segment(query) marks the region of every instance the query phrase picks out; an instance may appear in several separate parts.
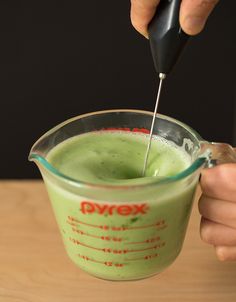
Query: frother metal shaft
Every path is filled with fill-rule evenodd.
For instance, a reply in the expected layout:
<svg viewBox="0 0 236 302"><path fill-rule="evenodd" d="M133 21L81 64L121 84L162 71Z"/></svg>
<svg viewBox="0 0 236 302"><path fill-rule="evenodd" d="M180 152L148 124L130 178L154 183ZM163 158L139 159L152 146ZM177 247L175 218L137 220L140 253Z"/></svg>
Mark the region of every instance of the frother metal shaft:
<svg viewBox="0 0 236 302"><path fill-rule="evenodd" d="M143 175L144 177L147 166L152 141L153 133L157 111L158 106L161 93L162 85L164 78L165 80L166 75L162 73L160 73L159 76L160 80L159 85L156 102L153 116L150 131L148 145L146 151L144 162L143 170L142 173L142 177Z"/></svg>

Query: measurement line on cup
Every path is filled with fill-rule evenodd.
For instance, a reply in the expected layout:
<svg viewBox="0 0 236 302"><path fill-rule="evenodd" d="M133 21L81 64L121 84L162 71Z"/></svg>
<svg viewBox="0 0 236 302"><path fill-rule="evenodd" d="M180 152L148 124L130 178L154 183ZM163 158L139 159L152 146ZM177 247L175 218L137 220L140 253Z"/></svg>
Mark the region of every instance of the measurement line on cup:
<svg viewBox="0 0 236 302"><path fill-rule="evenodd" d="M76 239L70 237L69 240L75 244L83 246L91 249L101 251L102 249L101 248L97 248L86 244Z"/></svg>
<svg viewBox="0 0 236 302"><path fill-rule="evenodd" d="M116 226L98 225L92 224L85 222L79 220L71 216L68 216L68 221L66 222L72 226L85 225L90 227L97 228L105 230L121 231L136 230L140 229L151 228L156 227L161 230L167 227L165 220L160 220L155 223L147 225L137 226L130 227L120 226Z"/></svg>
<svg viewBox="0 0 236 302"><path fill-rule="evenodd" d="M165 228L166 226L165 222L166 221L162 220L160 221L159 221L153 224L140 226L128 227L127 230L132 230L141 229L148 228L157 227L161 229Z"/></svg>
<svg viewBox="0 0 236 302"><path fill-rule="evenodd" d="M115 263L111 261L104 261L106 262L102 261L96 260L84 255L78 254L79 257L87 261L89 261L101 264L108 266L122 267L126 264L120 263Z"/></svg>
<svg viewBox="0 0 236 302"><path fill-rule="evenodd" d="M100 251L105 253L122 254L126 254L128 251L128 249L121 250L117 249L113 249L108 247L109 248L99 248L92 246L86 244L76 239L70 237L69 240L73 242L74 244L79 245L95 250Z"/></svg>
<svg viewBox="0 0 236 302"><path fill-rule="evenodd" d="M165 246L165 242L163 242L157 245L141 249L137 249L129 250L129 253L134 252L142 252L148 250L157 249L161 248Z"/></svg>
<svg viewBox="0 0 236 302"><path fill-rule="evenodd" d="M99 239L106 241L122 242L124 239L120 237L104 236L99 236L88 233L81 230L75 229L77 228L72 227L72 231L80 235L85 236L86 236L94 238Z"/></svg>
<svg viewBox="0 0 236 302"><path fill-rule="evenodd" d="M88 248L91 249L104 252L105 253L120 254L124 254L136 252L141 252L154 249L158 249L163 247L165 246L165 242L163 242L157 245L141 249L114 249L107 247L109 248L99 248L89 245L85 244L85 243L73 238L69 237L69 240L73 243L77 245L80 245Z"/></svg>
<svg viewBox="0 0 236 302"><path fill-rule="evenodd" d="M131 259L127 258L124 260L126 261L133 261L146 260L150 260L159 256L159 254L155 253L156 254L152 254L141 257L135 258L129 258Z"/></svg>
<svg viewBox="0 0 236 302"><path fill-rule="evenodd" d="M135 244L139 244L152 243L160 240L160 239L159 235L158 237L148 239L143 241L135 242L130 242L124 243L128 245Z"/></svg>
<svg viewBox="0 0 236 302"><path fill-rule="evenodd" d="M73 226L77 226L77 224L81 224L92 227L97 228L104 229L106 229L104 230L109 229L109 227L104 225L97 225L88 223L81 221L78 220L70 216L68 216L69 221L66 222Z"/></svg>

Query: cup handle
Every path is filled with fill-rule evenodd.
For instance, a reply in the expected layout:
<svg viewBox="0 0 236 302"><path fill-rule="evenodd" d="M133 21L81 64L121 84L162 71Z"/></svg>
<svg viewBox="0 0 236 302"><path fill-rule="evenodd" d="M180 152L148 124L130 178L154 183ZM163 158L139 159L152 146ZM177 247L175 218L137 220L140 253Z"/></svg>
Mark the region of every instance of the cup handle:
<svg viewBox="0 0 236 302"><path fill-rule="evenodd" d="M215 165L229 163L236 163L236 151L231 145L224 143L209 142L205 141L201 141L201 152L204 153L208 153L208 162L206 166L209 167L214 167Z"/></svg>

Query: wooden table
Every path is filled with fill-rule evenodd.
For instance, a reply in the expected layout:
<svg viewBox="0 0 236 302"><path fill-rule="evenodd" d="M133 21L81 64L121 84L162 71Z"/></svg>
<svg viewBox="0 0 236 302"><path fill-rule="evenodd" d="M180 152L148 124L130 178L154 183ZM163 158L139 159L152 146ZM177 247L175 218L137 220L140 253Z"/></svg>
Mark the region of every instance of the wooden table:
<svg viewBox="0 0 236 302"><path fill-rule="evenodd" d="M173 265L160 275L144 280L132 282L110 282L97 279L83 272L72 263L66 255L45 189L41 181L0 181L0 302L113 302L201 302L236 302L236 263L222 263L217 260L213 248L200 241L199 234L199 222L200 218L197 209L197 201L195 204L183 250Z"/></svg>

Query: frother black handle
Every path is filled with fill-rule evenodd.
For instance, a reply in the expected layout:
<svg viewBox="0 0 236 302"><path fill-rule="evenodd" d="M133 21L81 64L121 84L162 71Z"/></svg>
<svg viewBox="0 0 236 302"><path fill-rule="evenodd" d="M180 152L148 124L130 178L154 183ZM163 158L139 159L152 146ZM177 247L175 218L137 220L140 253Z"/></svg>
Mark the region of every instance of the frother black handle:
<svg viewBox="0 0 236 302"><path fill-rule="evenodd" d="M155 15L150 23L148 28L150 44L155 67L157 72L167 74L171 71L172 68L175 64L179 56L189 37L188 35L183 32L180 26L179 20L179 16L180 6L182 0L161 0L159 4Z"/></svg>

